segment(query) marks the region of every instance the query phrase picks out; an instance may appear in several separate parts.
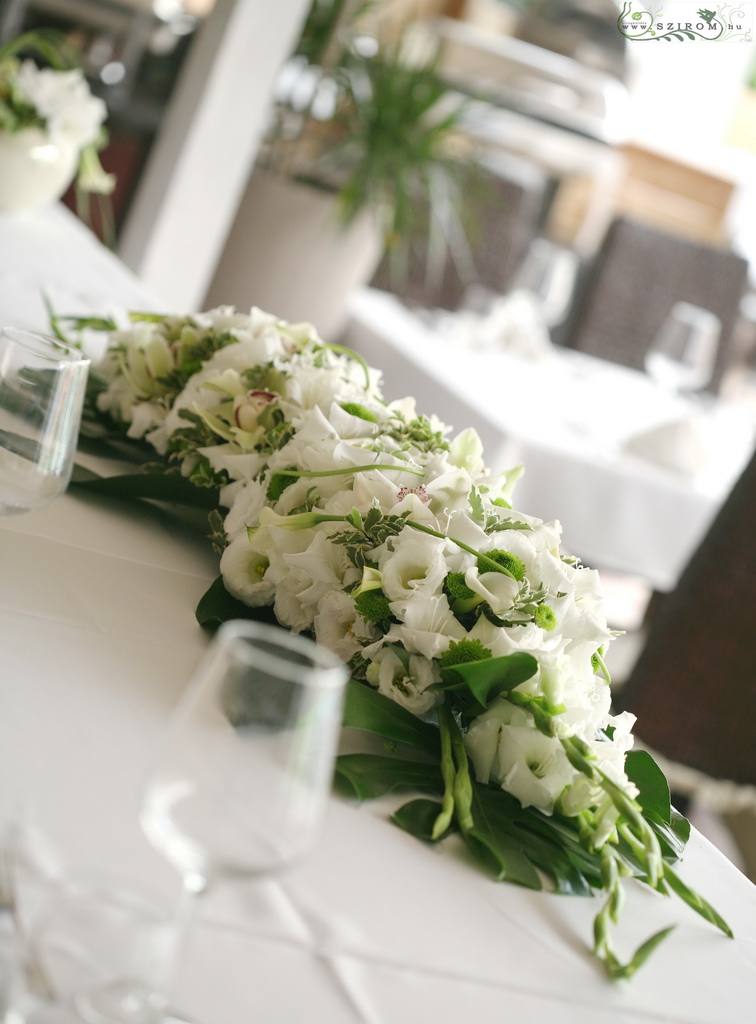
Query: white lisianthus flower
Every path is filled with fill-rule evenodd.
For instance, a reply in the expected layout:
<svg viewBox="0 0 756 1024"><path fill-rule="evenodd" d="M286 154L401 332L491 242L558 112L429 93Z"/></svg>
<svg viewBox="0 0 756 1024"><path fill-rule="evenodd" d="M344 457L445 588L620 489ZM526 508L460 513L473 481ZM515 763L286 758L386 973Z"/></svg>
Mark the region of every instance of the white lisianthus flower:
<svg viewBox="0 0 756 1024"><path fill-rule="evenodd" d="M380 430L378 410L369 406L364 402L358 403L332 403L327 417L340 438L345 439L372 439ZM344 409L342 405L359 408L372 417L372 421L362 416Z"/></svg>
<svg viewBox="0 0 756 1024"><path fill-rule="evenodd" d="M468 587L481 597L489 606L494 614L501 618L505 618L512 606L519 592L519 585L517 581L507 574L495 571L480 573L477 567L470 567L465 573L465 582Z"/></svg>
<svg viewBox="0 0 756 1024"><path fill-rule="evenodd" d="M330 543L323 531L317 532L306 549L298 552L282 553L283 571L278 580L275 601L276 616L293 630L299 632L312 626L320 601L329 593L335 590L342 590L343 565L340 551ZM272 568L275 560L271 556Z"/></svg>
<svg viewBox="0 0 756 1024"><path fill-rule="evenodd" d="M234 597L253 607L270 604L274 599L275 587L272 581L264 579L269 563L266 557L254 549L245 531L238 534L225 549L221 557L220 568L226 590Z"/></svg>
<svg viewBox="0 0 756 1024"><path fill-rule="evenodd" d="M374 640L376 636L376 629L364 620L357 612L353 598L342 590L333 590L324 596L319 603L313 622L317 642L331 651L343 660L348 661L358 652L365 642Z"/></svg>
<svg viewBox="0 0 756 1024"><path fill-rule="evenodd" d="M367 669L367 680L382 693L417 715L424 715L439 702L440 696L434 691L429 691L428 687L440 680L440 673L436 664L430 660L417 655L401 652L401 657L395 647L387 646L379 650Z"/></svg>
<svg viewBox="0 0 756 1024"><path fill-rule="evenodd" d="M433 594L441 592L447 569L445 558L446 541L405 528L394 541L393 551L384 553L379 559L379 567L383 575L384 592L390 601L398 601L412 597L420 589Z"/></svg>

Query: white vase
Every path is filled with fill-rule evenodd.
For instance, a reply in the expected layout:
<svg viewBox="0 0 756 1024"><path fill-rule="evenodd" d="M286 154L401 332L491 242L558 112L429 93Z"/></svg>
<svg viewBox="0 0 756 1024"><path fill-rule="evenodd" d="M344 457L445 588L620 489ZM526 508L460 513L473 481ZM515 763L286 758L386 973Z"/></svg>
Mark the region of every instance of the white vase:
<svg viewBox="0 0 756 1024"><path fill-rule="evenodd" d="M79 154L78 147L65 143L52 143L41 129L30 128L14 133L0 131L0 211L15 211L36 208L61 197L69 186L76 172Z"/></svg>
<svg viewBox="0 0 756 1024"><path fill-rule="evenodd" d="M204 303L206 308L231 304L242 312L254 305L291 322L310 321L325 341L335 341L346 324L348 296L352 291L370 280L382 255L381 235L374 218L366 214L344 230L337 223L335 195L274 174L255 171L251 177Z"/></svg>

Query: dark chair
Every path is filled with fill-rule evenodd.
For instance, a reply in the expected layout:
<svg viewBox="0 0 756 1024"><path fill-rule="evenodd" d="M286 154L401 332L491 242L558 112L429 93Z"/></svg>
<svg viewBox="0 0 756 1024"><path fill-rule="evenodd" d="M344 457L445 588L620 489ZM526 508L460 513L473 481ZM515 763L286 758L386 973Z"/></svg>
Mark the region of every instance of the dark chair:
<svg viewBox="0 0 756 1024"><path fill-rule="evenodd" d="M635 733L648 746L673 761L696 769L714 778L727 779L740 784L756 785L756 453L742 474L683 573L675 590L666 596L650 624L647 642L627 681L618 690L615 704L638 715Z"/></svg>
<svg viewBox="0 0 756 1024"><path fill-rule="evenodd" d="M717 358L708 390L717 391L722 377L735 355L734 336L739 313L739 305L747 284L748 262L736 253L692 241L627 218L617 218L611 223L591 269L585 276L564 343L579 350L638 369L643 369L646 352L672 307L679 300L710 310L720 319L722 328Z"/></svg>

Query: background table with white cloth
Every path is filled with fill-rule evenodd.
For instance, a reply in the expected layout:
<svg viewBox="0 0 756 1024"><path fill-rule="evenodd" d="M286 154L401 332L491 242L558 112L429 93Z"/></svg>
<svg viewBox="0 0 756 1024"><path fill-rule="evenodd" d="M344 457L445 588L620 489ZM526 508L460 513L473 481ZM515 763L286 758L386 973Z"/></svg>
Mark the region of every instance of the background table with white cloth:
<svg viewBox="0 0 756 1024"><path fill-rule="evenodd" d="M482 438L486 463L497 472L521 463L526 468L514 491L514 507L546 520L561 520L565 548L592 566L638 575L658 591L672 590L680 573L750 455L755 437L753 416L744 408L710 398L700 401L664 393L643 373L563 347L538 348L529 359L521 350L514 352L485 334L487 325L464 314L442 315L435 328L388 293L365 288L353 296L345 343L383 371L385 396L391 400L410 393L418 399L418 412L434 412L457 431L473 425Z"/></svg>
<svg viewBox="0 0 756 1024"><path fill-rule="evenodd" d="M391 801L357 807L333 798L320 844L307 861L277 882L230 889L204 904L175 999L183 1012L199 1024L285 1024L306 1019L314 1024L375 1024L540 1022L746 1024L752 1020L756 972L756 888L702 837L694 832L681 869L682 876L714 904L736 932L730 941L684 906L633 886L625 913L621 953L666 924L680 925L630 984L611 984L588 953L597 901L540 894L491 881L453 847L430 849L385 820ZM160 508L69 493L45 510L0 520L0 817L4 822L23 809L45 833L65 865L81 868L109 866L150 881L171 897L179 891L176 877L142 837L137 823L141 786L172 711L207 641L194 619L195 604L217 572L217 558L201 535ZM9 236L38 241L61 299L86 307L149 302L136 280L56 207L9 223L0 217L0 253ZM19 306L0 287L0 318L43 328L44 306ZM31 297L30 264L22 274Z"/></svg>

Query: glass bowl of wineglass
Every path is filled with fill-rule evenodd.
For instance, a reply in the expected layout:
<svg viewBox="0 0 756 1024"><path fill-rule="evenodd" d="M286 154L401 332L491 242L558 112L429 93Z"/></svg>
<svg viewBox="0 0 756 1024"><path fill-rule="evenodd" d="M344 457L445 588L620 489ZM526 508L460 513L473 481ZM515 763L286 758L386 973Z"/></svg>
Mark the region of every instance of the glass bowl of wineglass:
<svg viewBox="0 0 756 1024"><path fill-rule="evenodd" d="M90 361L79 351L43 334L12 327L1 327L0 332L0 515L10 515L44 507L65 491L71 477Z"/></svg>
<svg viewBox="0 0 756 1024"><path fill-rule="evenodd" d="M184 895L179 908L180 925L185 931L196 897L221 883L264 877L283 870L309 852L322 825L330 793L347 670L337 657L309 639L263 623L237 619L220 626L176 711L146 785L140 821L147 839L180 873Z"/></svg>
<svg viewBox="0 0 756 1024"><path fill-rule="evenodd" d="M686 302L678 302L673 307L648 350L645 359L646 372L659 387L673 394L692 393L703 389L711 382L717 354L721 329L721 323L718 317L709 311Z"/></svg>

